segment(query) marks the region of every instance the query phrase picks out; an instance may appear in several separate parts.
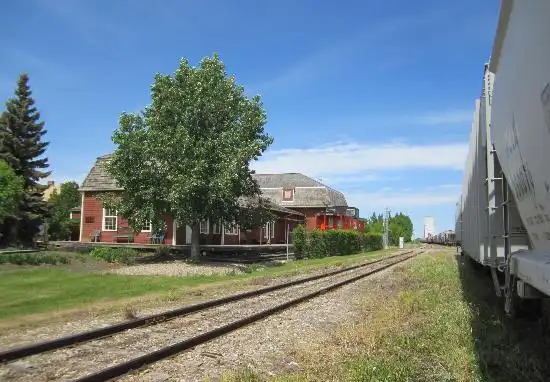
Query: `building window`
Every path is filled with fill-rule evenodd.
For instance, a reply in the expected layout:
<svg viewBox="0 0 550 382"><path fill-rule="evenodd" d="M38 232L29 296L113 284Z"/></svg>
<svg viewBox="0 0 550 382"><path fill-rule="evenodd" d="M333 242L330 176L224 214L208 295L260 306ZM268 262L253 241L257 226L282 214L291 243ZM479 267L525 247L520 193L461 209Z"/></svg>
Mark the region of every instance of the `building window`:
<svg viewBox="0 0 550 382"><path fill-rule="evenodd" d="M264 238L266 239L275 237L275 222L269 222L265 224L264 229Z"/></svg>
<svg viewBox="0 0 550 382"><path fill-rule="evenodd" d="M238 235L238 229L239 229L238 225L234 222L226 225L224 225L225 236L226 235Z"/></svg>
<svg viewBox="0 0 550 382"><path fill-rule="evenodd" d="M329 227L333 227L334 224L334 220L333 216L329 216L328 219L328 225Z"/></svg>
<svg viewBox="0 0 550 382"><path fill-rule="evenodd" d="M152 221L147 221L144 225L141 230L143 232L151 232L152 230Z"/></svg>
<svg viewBox="0 0 550 382"><path fill-rule="evenodd" d="M220 234L221 234L221 220L218 222L213 224L213 234L217 235Z"/></svg>
<svg viewBox="0 0 550 382"><path fill-rule="evenodd" d="M117 229L117 213L116 209L108 208L104 208L103 211L103 225L102 230L105 231L116 231Z"/></svg>
<svg viewBox="0 0 550 382"><path fill-rule="evenodd" d="M200 233L203 234L208 234L209 232L209 219L208 219L200 222Z"/></svg>
<svg viewBox="0 0 550 382"><path fill-rule="evenodd" d="M283 189L282 201L293 201L294 199L294 189Z"/></svg>

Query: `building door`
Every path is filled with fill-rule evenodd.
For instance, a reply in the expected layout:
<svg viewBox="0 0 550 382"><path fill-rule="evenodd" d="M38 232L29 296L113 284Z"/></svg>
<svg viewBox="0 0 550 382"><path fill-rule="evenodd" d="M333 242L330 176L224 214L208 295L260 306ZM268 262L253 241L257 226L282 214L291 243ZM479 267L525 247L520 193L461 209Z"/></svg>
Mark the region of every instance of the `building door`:
<svg viewBox="0 0 550 382"><path fill-rule="evenodd" d="M186 238L186 228L187 227L178 225L176 229L176 234L175 232L176 238L176 244L179 245L183 245L187 243Z"/></svg>

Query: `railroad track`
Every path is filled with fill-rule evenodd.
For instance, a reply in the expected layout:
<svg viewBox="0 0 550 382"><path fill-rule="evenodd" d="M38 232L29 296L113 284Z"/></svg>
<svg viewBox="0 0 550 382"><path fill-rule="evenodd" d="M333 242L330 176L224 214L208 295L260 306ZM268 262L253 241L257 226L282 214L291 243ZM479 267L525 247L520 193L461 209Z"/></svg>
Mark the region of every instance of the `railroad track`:
<svg viewBox="0 0 550 382"><path fill-rule="evenodd" d="M43 370L49 366L49 358L53 357L56 361L65 360L64 365L70 367L63 373L63 378L73 378L77 381L107 381L207 342L305 301L361 279L409 259L417 254L413 250L377 260L329 272L226 297L140 318L106 327L0 352L0 365L31 356L38 365L38 370ZM121 350L134 354L133 350L127 351L129 346L137 346L136 352L144 354L135 358L111 365L104 369L86 375L90 368L97 369L97 364L108 365L113 363L110 357L104 360L97 359L88 367L80 360L100 350L103 356L109 356L110 351L119 355ZM252 314L220 326L220 322L225 323L224 314L241 310L239 304L251 304L262 309ZM218 321L216 326L198 335L192 335L204 329L195 327L209 314ZM148 337L151 333L150 327L156 328L155 335L158 340L153 346L149 344L144 348L139 348L140 338ZM173 339L182 328L189 329L184 335L190 337L180 342L173 343ZM84 365L84 376L78 377L78 371L70 368L71 361L76 369ZM299 297L288 299L289 291L292 296L298 295ZM150 352L152 346L159 350ZM90 345L96 345L90 351Z"/></svg>

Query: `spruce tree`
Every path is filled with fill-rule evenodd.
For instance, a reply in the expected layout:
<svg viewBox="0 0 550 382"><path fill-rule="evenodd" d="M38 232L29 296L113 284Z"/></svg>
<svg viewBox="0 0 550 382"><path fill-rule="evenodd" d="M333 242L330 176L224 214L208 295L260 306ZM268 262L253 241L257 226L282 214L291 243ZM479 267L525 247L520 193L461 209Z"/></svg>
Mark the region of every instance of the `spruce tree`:
<svg viewBox="0 0 550 382"><path fill-rule="evenodd" d="M10 237L11 241L16 241L25 244L31 244L40 227L47 213L47 205L43 198L43 193L47 186L40 184L39 181L49 176L50 172L44 171L49 167L47 158L43 156L49 143L41 140L46 132L44 128L44 122L40 121L40 114L37 109L28 83L29 79L27 73L22 73L19 78L15 95L6 102L6 109L0 117L0 158L6 161L13 169L16 175L23 179L24 193L17 214L6 219L4 226L4 235Z"/></svg>

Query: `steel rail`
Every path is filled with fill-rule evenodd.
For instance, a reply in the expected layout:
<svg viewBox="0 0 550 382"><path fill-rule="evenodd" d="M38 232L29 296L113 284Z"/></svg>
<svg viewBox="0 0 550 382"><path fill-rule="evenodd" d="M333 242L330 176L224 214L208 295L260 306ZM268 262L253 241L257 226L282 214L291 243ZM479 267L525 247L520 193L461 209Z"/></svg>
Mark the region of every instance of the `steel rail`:
<svg viewBox="0 0 550 382"><path fill-rule="evenodd" d="M364 267L413 252L412 250L364 263L317 275L295 280L288 282L228 296L191 305L172 310L146 316L100 328L29 345L19 347L0 352L0 364L35 355L71 346L92 340L110 336L131 329L149 326L161 323L172 319L218 306L252 297L258 296L275 291L297 285L317 280Z"/></svg>
<svg viewBox="0 0 550 382"><path fill-rule="evenodd" d="M249 316L188 339L122 363L82 377L73 381L78 382L104 382L123 375L133 370L136 370L146 365L153 363L212 340L235 330L301 303L310 299L361 279L408 260L417 254L413 254L407 257L362 274L331 285L323 288L316 291Z"/></svg>

